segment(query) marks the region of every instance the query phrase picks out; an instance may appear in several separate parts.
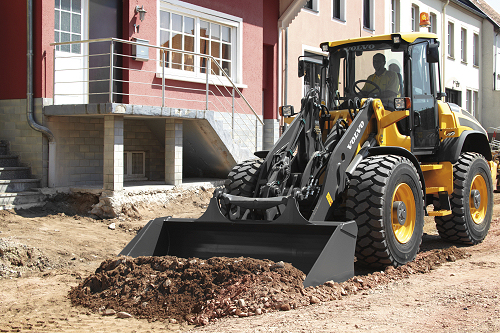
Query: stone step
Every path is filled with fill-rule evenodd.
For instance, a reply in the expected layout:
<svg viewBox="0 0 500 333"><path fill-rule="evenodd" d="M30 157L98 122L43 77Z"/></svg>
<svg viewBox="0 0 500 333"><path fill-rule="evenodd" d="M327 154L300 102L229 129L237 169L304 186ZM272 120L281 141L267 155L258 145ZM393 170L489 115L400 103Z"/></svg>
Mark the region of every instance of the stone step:
<svg viewBox="0 0 500 333"><path fill-rule="evenodd" d="M0 210L5 209L26 209L34 207L39 207L45 205L45 195L39 192L27 191L29 192L7 193L0 193Z"/></svg>
<svg viewBox="0 0 500 333"><path fill-rule="evenodd" d="M0 180L0 193L8 193L23 192L27 191L31 189L38 188L40 187L40 180L36 179L15 179L13 180Z"/></svg>
<svg viewBox="0 0 500 333"><path fill-rule="evenodd" d="M0 167L15 167L19 166L18 156L12 155L0 155Z"/></svg>
<svg viewBox="0 0 500 333"><path fill-rule="evenodd" d="M31 175L30 172L30 168L28 167L0 167L0 180L24 179L29 179Z"/></svg>

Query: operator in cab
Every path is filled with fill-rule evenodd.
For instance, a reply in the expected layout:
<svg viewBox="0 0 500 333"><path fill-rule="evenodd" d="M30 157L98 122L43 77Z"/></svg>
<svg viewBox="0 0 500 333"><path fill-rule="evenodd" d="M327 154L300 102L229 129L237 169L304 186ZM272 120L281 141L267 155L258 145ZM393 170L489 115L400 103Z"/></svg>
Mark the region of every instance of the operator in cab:
<svg viewBox="0 0 500 333"><path fill-rule="evenodd" d="M386 61L385 55L381 53L376 53L373 57L373 66L376 72L368 76L367 81L361 91L363 97L371 97L380 98L385 106L393 104L393 99L396 97L400 97L400 81L396 72L385 69Z"/></svg>

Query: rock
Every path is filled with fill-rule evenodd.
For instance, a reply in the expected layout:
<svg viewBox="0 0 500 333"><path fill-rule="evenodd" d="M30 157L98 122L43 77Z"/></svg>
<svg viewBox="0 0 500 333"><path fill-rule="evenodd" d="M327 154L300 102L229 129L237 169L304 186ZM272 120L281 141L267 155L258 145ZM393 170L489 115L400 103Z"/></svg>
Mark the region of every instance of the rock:
<svg viewBox="0 0 500 333"><path fill-rule="evenodd" d="M256 316L257 315L261 315L262 313L262 309L261 308L257 308L255 311Z"/></svg>
<svg viewBox="0 0 500 333"><path fill-rule="evenodd" d="M106 309L105 311L104 309L103 316L109 316L117 314L115 313L117 312L113 309Z"/></svg>
<svg viewBox="0 0 500 333"><path fill-rule="evenodd" d="M285 263L282 261L281 261L274 263L270 268L271 270L283 268L285 267Z"/></svg>
<svg viewBox="0 0 500 333"><path fill-rule="evenodd" d="M284 311L288 311L292 309L291 308L290 304L286 303L285 303L280 306L280 310Z"/></svg>
<svg viewBox="0 0 500 333"><path fill-rule="evenodd" d="M127 319L125 318L130 318L134 317L130 314L126 312L118 312L117 315L118 318Z"/></svg>
<svg viewBox="0 0 500 333"><path fill-rule="evenodd" d="M335 285L335 282L331 280L330 281L326 281L324 284L325 286L332 287Z"/></svg>
<svg viewBox="0 0 500 333"><path fill-rule="evenodd" d="M208 324L209 323L209 319L208 318L204 316L202 316L198 317L195 321L195 324L199 326L204 326Z"/></svg>
<svg viewBox="0 0 500 333"><path fill-rule="evenodd" d="M246 305L246 303L244 299L239 299L237 302L240 307L245 307Z"/></svg>
<svg viewBox="0 0 500 333"><path fill-rule="evenodd" d="M108 227L108 229L115 230L116 226L115 227L115 223L111 223Z"/></svg>
<svg viewBox="0 0 500 333"><path fill-rule="evenodd" d="M319 297L318 299L316 296L310 296L310 304L315 304L320 303Z"/></svg>

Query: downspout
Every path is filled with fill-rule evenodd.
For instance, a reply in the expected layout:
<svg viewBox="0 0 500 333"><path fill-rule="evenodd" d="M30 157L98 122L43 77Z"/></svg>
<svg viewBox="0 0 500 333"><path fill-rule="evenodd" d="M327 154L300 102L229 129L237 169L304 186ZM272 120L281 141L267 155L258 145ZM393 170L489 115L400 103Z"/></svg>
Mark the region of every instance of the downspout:
<svg viewBox="0 0 500 333"><path fill-rule="evenodd" d="M495 35L495 46L494 65L494 82L493 80L494 86L494 91L496 91L497 81L497 74L498 76L497 69L497 65L498 47L498 37L499 33L498 31Z"/></svg>
<svg viewBox="0 0 500 333"><path fill-rule="evenodd" d="M287 105L287 101L288 83L288 27L286 27L285 30L285 49L284 54L285 52L284 59L285 63L284 67L284 76L285 74L284 81L284 98L283 105Z"/></svg>
<svg viewBox="0 0 500 333"><path fill-rule="evenodd" d="M446 44L443 42L445 41L449 42L446 40L445 25L446 8L449 3L449 0L446 0L445 4L443 5L442 12L442 36L443 46ZM446 66L446 49L443 47L442 58L442 74L441 72L442 78L443 88L446 92L445 70Z"/></svg>
<svg viewBox="0 0 500 333"><path fill-rule="evenodd" d="M33 60L33 0L27 0L27 93L26 110L27 120L30 127L46 136L49 142L48 157L48 187L54 187L55 177L55 162L56 144L53 133L48 128L37 123L34 118L33 77L34 77Z"/></svg>

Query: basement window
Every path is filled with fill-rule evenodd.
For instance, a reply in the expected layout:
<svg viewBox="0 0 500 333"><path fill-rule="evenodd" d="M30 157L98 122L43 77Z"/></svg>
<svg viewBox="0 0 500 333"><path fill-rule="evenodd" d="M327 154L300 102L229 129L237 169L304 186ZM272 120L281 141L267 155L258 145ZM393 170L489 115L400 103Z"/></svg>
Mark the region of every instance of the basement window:
<svg viewBox="0 0 500 333"><path fill-rule="evenodd" d="M145 176L145 151L125 151L124 154L124 180L148 180Z"/></svg>

